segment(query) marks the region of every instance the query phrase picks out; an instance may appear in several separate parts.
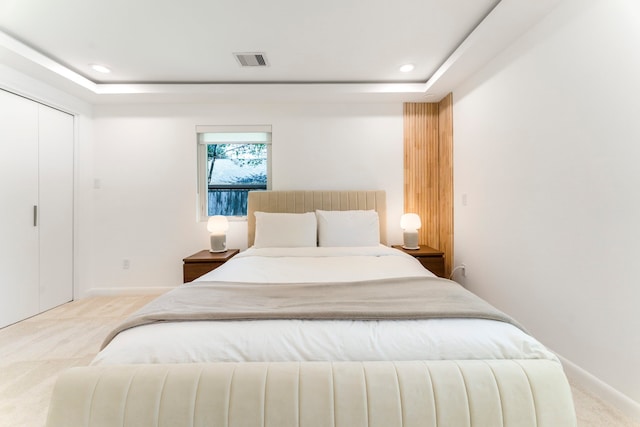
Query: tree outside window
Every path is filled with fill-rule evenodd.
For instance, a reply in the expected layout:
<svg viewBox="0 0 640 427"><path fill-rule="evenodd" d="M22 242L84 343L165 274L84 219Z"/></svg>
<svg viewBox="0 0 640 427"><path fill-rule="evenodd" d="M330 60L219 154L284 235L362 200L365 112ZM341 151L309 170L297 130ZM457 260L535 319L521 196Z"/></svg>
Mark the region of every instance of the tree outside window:
<svg viewBox="0 0 640 427"><path fill-rule="evenodd" d="M208 216L216 215L235 216L246 216L248 191L255 190L267 190L268 145L258 143L242 144L233 143L229 144L207 144L207 212Z"/></svg>

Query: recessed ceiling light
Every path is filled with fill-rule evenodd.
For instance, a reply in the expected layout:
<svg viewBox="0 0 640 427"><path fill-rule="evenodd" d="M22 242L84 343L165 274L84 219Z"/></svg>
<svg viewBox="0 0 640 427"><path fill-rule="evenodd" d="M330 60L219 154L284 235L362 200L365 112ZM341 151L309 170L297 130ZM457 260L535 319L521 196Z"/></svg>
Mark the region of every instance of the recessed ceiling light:
<svg viewBox="0 0 640 427"><path fill-rule="evenodd" d="M111 71L109 68L103 65L97 64L90 64L90 67L95 71L102 73L110 73Z"/></svg>
<svg viewBox="0 0 640 427"><path fill-rule="evenodd" d="M403 72L409 72L411 71L416 67L412 64L405 64L400 67L400 71Z"/></svg>

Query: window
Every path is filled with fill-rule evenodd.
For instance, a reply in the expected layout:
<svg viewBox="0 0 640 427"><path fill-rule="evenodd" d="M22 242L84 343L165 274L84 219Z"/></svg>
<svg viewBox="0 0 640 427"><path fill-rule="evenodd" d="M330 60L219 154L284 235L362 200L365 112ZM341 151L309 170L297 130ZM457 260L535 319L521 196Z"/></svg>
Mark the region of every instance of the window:
<svg viewBox="0 0 640 427"><path fill-rule="evenodd" d="M271 126L197 126L200 218L204 219L211 215L246 216L248 192L254 190L267 190L270 186Z"/></svg>

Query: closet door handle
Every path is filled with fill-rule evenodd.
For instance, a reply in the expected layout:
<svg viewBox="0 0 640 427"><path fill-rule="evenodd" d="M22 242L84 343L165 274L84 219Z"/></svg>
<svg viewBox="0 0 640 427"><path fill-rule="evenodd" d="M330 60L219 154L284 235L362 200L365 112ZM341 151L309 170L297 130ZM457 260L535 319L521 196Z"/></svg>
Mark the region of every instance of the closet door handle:
<svg viewBox="0 0 640 427"><path fill-rule="evenodd" d="M35 205L33 207L33 226L36 227L38 226L38 207L39 206Z"/></svg>

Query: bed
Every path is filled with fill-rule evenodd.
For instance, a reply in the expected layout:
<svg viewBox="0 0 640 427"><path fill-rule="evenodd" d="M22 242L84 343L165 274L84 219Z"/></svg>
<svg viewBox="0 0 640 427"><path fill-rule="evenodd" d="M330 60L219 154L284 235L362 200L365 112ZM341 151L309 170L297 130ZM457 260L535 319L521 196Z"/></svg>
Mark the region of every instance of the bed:
<svg viewBox="0 0 640 427"><path fill-rule="evenodd" d="M105 339L105 345L89 367L75 368L63 374L55 385L47 426L130 426L149 425L188 426L555 426L576 426L570 389L558 359L519 324L453 282L436 277L411 256L383 245L386 241L386 203L384 191L313 192L268 192L249 193L248 237L251 247L215 270L163 296L131 317Z"/></svg>

